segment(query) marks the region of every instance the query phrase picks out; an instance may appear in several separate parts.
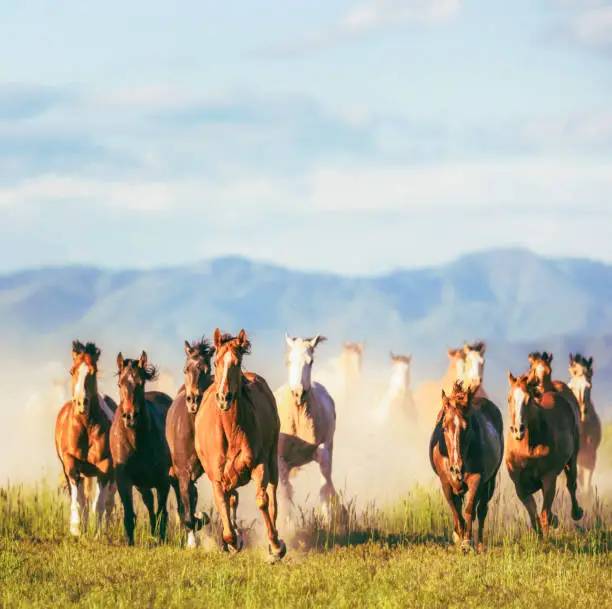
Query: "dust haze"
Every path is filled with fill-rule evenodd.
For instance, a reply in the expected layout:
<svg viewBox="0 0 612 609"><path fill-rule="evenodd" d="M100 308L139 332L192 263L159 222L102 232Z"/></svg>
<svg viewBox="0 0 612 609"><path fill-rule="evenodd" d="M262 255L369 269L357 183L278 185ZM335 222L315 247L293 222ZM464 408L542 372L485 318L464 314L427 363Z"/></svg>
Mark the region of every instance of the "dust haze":
<svg viewBox="0 0 612 609"><path fill-rule="evenodd" d="M395 412L382 423L374 423L373 413L388 389L391 372L390 357L376 357L365 348L360 380L353 385L353 396L344 397L342 374L337 364L341 345L324 344L317 348L312 377L326 386L336 403L337 423L334 445L332 479L344 502L350 502L359 510L373 501L379 508L409 493L416 483L438 489L439 485L429 462L428 445L440 404L441 381L446 372L446 366L426 378L411 375L411 388L417 401L417 421ZM33 367L12 359L3 363L2 398L0 405L0 483L34 483L44 478L53 486L61 483L61 469L54 445L54 430L57 413L70 396L70 346L62 353L57 352L57 360L43 362ZM258 354L255 340L252 354L244 362L244 368L263 375L275 391L286 379L283 352L279 348L277 356L271 358L269 346ZM321 480L317 463L310 463L293 475L294 503L302 509L307 510L317 507ZM166 355L157 382L146 385L150 389L159 389L173 396L182 382L182 342L172 358ZM103 351L98 389L119 401L114 370L113 350ZM255 504L255 487L251 484L240 489L239 520L252 523L260 530L260 516ZM485 367L484 386L502 412L507 426L507 412L505 378L492 378ZM205 474L198 482L199 495L198 508L208 511L213 504L210 484ZM596 469L593 482L602 489L610 487L610 472L602 471L601 460ZM150 362L155 363L155 349L149 349ZM174 512L175 500L171 491L170 510ZM283 531L282 517L279 512L279 528ZM508 476L502 463L502 477ZM104 341L97 342L104 350ZM415 352L413 362L419 357Z"/></svg>

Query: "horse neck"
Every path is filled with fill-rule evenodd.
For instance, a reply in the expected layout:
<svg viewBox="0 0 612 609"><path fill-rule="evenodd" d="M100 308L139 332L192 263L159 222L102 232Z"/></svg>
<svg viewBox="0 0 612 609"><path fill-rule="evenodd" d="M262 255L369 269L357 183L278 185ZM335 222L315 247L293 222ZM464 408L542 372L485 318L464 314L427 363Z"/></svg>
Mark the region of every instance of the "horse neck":
<svg viewBox="0 0 612 609"><path fill-rule="evenodd" d="M548 392L555 391L555 388L550 374L545 374L547 375L544 375L540 383L541 387L544 392Z"/></svg>

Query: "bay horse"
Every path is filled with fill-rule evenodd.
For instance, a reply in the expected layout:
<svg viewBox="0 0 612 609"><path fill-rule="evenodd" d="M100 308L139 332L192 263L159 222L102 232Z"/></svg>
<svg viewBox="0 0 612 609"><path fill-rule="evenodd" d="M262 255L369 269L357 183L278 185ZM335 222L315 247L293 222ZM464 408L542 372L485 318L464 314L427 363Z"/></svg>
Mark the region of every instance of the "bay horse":
<svg viewBox="0 0 612 609"><path fill-rule="evenodd" d="M98 362L101 351L93 342L83 343L76 339L72 344L72 363L70 374L72 378L71 399L62 406L57 416L55 428L55 444L71 499L70 533L77 537L81 531L81 521L87 529L90 500L96 513L95 531L99 535L104 512L106 512L108 522L114 499L113 466L109 442L111 425L117 405L110 397L99 394L97 382ZM95 478L95 491L91 489Z"/></svg>
<svg viewBox="0 0 612 609"><path fill-rule="evenodd" d="M502 414L498 407L487 398L475 398L476 389L470 386L465 389L462 381L456 381L449 397L442 388L442 412L431 436L429 452L431 466L440 479L443 492L452 512L454 520L453 542L457 544L460 540L463 551L473 549L472 532L474 517L478 517L478 552L483 550L483 532L489 504L495 489L496 477L502 462L504 447ZM462 513L465 506L465 519Z"/></svg>
<svg viewBox="0 0 612 609"><path fill-rule="evenodd" d="M583 513L576 496L577 478L577 461L579 446L579 428L571 405L559 391L541 389L537 378L528 373L517 378L508 370L508 377L510 388L508 396L510 423L506 444L506 465L518 497L527 510L533 528L540 537L548 533L549 526L557 526L558 520L551 508L555 496L557 477L564 470L572 505L571 516L574 521L582 519ZM542 489L543 501L541 513L538 520L536 505L533 494Z"/></svg>
<svg viewBox="0 0 612 609"><path fill-rule="evenodd" d="M392 365L389 386L386 393L380 401L374 413L374 420L379 424L393 420L392 422L417 424L418 416L415 401L410 385L412 355L397 355L390 351L390 357Z"/></svg>
<svg viewBox="0 0 612 609"><path fill-rule="evenodd" d="M274 392L280 421L280 433L278 447L278 458L280 482L284 506L288 511L288 520L292 516L293 498L293 491L290 479L291 472L313 461L318 464L322 479L319 495L320 504L325 517L330 518L332 503L338 496L332 480L332 467L336 421L335 403L325 386L311 379L315 348L327 338L318 334L311 338L290 337L285 335L288 351L286 362L289 380Z"/></svg>
<svg viewBox="0 0 612 609"><path fill-rule="evenodd" d="M586 358L578 353L574 354L570 353L569 358L570 362L569 366L570 378L569 387L574 394L578 403L580 411L580 449L578 455L578 480L581 490L587 491L590 496L592 490L592 478L596 463L597 450L602 440L602 428L600 419L591 398L593 370L593 357Z"/></svg>
<svg viewBox="0 0 612 609"><path fill-rule="evenodd" d="M554 357L552 353L535 351L530 353L528 357L530 365L530 369L528 373L529 379L533 379L537 380L537 385L540 392L554 391L560 393L570 405L576 419L576 424L580 427L580 408L575 395L566 383L560 380L552 380L552 370L551 366Z"/></svg>
<svg viewBox="0 0 612 609"><path fill-rule="evenodd" d="M180 518L187 531L187 548L194 548L197 544L195 532L208 522L208 515L196 513L198 494L196 482L204 472L196 452L194 436L195 430L195 416L199 408L206 389L212 384L211 361L214 351L207 339L203 338L192 344L185 340L184 346L186 361L184 368L184 382L171 405L166 418L165 431L172 461L171 480L177 499L177 504Z"/></svg>
<svg viewBox="0 0 612 609"><path fill-rule="evenodd" d="M124 529L129 545L133 545L135 517L132 493L133 486L137 488L148 511L152 535L158 534L161 541L165 540L167 521L167 501L170 485L170 469L172 464L169 447L165 435L165 420L173 398L159 391L145 392L145 383L156 377L157 369L148 363L147 353L143 350L139 359L124 358L121 352L117 355L118 381L120 396L120 404L111 427L110 446L115 469L117 488L124 509ZM154 509L153 488L157 494L157 515Z"/></svg>
<svg viewBox="0 0 612 609"><path fill-rule="evenodd" d="M243 357L251 351L251 345L243 328L237 336L222 334L217 327L214 333L214 345L216 352L214 381L205 393L195 421L195 446L200 461L211 483L215 503L223 524L222 540L226 551L240 551L243 546L242 535L239 535L236 518L239 497L237 489L252 480L256 485L256 503L264 519L270 544L268 549L270 561L279 561L286 554L286 544L279 538L276 524L277 514L278 450L280 422L274 396L267 382L258 374L241 371Z"/></svg>

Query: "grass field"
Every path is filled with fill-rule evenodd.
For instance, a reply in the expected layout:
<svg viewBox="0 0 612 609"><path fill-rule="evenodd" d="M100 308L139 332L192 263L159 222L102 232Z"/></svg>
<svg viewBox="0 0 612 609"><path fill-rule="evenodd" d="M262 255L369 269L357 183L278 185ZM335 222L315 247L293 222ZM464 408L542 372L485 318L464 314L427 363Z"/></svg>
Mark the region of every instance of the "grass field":
<svg viewBox="0 0 612 609"><path fill-rule="evenodd" d="M562 484L554 505L562 524L547 541L540 542L527 530L525 514L504 479L493 501L485 532L486 553L464 555L450 543L450 512L436 484L426 487L415 485L409 493L388 505L350 506L350 523L346 532L322 526L314 511L302 514L301 533L292 539L285 560L272 566L265 563L266 545L248 521L246 526L247 549L232 557L217 549L190 551L183 547L182 536L172 517L167 545L159 547L149 536L140 510L135 548L125 547L119 518L120 508L105 538L96 541L90 533L74 541L67 533L69 499L48 484L0 488L0 604L4 607L268 607L570 607L574 609L607 606L612 598L612 496L598 498L578 527L570 521L566 489ZM608 426L600 454L600 468L612 470L612 429Z"/></svg>

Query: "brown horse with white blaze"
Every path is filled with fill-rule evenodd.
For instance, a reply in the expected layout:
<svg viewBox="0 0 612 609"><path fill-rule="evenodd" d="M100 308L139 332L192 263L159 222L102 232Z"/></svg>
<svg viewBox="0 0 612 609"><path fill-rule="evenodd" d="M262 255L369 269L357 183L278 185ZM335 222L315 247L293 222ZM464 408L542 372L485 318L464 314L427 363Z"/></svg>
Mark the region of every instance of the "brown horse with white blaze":
<svg viewBox="0 0 612 609"><path fill-rule="evenodd" d="M238 488L252 480L256 485L256 503L262 514L268 532L270 560L278 561L286 554L286 544L279 539L277 527L278 444L280 431L280 421L273 393L264 378L254 373L242 372L242 359L252 349L243 328L236 337L229 334L222 335L218 327L213 335L216 353L214 382L206 392L195 420L195 446L200 461L211 482L215 503L222 521L224 549L241 551L243 543L237 527Z"/></svg>
<svg viewBox="0 0 612 609"><path fill-rule="evenodd" d="M171 479L177 498L179 516L187 531L187 546L193 549L196 545L195 531L208 522L208 515L195 513L198 497L196 482L204 472L195 449L195 418L206 390L212 384L211 361L214 351L207 339L203 338L191 344L186 340L184 345L186 360L184 370L184 384L179 390L168 412L165 428L172 461Z"/></svg>
<svg viewBox="0 0 612 609"><path fill-rule="evenodd" d="M137 488L148 511L152 535L158 533L160 540L165 540L167 520L167 498L170 486L171 457L165 434L165 421L172 399L169 395L158 391L145 392L145 383L155 378L157 371L154 366L148 365L147 353L143 350L139 360L124 358L120 352L117 359L119 381L120 403L111 428L110 441L111 453L115 467L117 487L124 509L124 527L129 546L134 544L134 529L135 515L133 506L132 487ZM157 515L154 509L153 488L157 493Z"/></svg>
<svg viewBox="0 0 612 609"><path fill-rule="evenodd" d="M55 445L71 495L70 532L77 537L81 531L81 518L86 529L88 522L89 507L86 495L86 479L96 480L93 503L96 514L96 533L99 533L105 508L108 521L114 498L113 467L109 441L111 423L117 406L109 396L103 396L98 393L97 379L98 363L101 351L92 341L84 344L75 339L72 345L72 365L70 372L72 379L72 400L63 405L57 416L55 430Z"/></svg>
<svg viewBox="0 0 612 609"><path fill-rule="evenodd" d="M593 370L593 357L586 358L578 353L574 355L570 353L569 357L570 361L569 367L570 377L569 387L574 394L578 403L580 411L580 449L578 455L578 481L581 489L591 495L592 489L592 478L596 463L597 451L602 439L602 429L601 422L591 398Z"/></svg>
<svg viewBox="0 0 612 609"><path fill-rule="evenodd" d="M431 437L429 452L432 468L440 479L443 491L454 517L453 541L457 543L461 540L461 549L468 550L473 547L472 532L474 517L478 516L478 551L483 549L483 532L489 504L494 492L497 474L502 461L504 447L502 414L496 405L486 398L474 399L474 388L464 389L462 381L457 381L449 397L442 389L442 410ZM462 513L463 502L465 506L465 519Z"/></svg>
<svg viewBox="0 0 612 609"><path fill-rule="evenodd" d="M576 521L582 519L583 511L576 498L577 476L577 460L579 445L579 429L573 408L561 393L556 391L541 391L538 379L529 374L515 377L508 371L510 389L508 397L510 424L506 445L505 461L518 497L527 510L532 526L539 536L547 535L549 526L556 526L558 520L552 511L556 488L557 476L564 470L572 505L571 517ZM542 509L538 519L535 500L532 495L542 489L543 497Z"/></svg>

